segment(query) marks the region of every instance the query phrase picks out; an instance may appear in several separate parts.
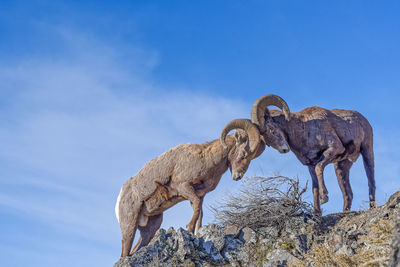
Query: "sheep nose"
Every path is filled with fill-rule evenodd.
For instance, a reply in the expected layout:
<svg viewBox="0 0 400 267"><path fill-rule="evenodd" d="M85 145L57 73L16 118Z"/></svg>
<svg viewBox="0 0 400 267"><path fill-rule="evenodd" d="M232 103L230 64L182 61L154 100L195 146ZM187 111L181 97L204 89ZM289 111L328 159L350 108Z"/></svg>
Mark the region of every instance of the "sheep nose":
<svg viewBox="0 0 400 267"><path fill-rule="evenodd" d="M286 153L290 151L290 147L287 145L283 145L279 147L279 152L282 153Z"/></svg>
<svg viewBox="0 0 400 267"><path fill-rule="evenodd" d="M236 172L232 174L233 181L234 179L236 181L241 179L243 175L242 173L238 173Z"/></svg>

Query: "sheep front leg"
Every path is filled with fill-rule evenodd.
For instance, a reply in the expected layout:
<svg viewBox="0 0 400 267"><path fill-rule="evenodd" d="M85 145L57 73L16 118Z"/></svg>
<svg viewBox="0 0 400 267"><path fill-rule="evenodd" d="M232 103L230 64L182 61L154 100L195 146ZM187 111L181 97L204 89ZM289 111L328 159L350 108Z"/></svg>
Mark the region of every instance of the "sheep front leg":
<svg viewBox="0 0 400 267"><path fill-rule="evenodd" d="M319 192L320 204L324 204L324 203L328 202L329 198L328 197L328 191L326 188L324 181L324 168L330 163L339 155L345 152L345 149L338 138L336 136L336 139L334 138L327 142L331 145L322 153L322 155L318 162L315 166L315 172L318 180L319 186Z"/></svg>
<svg viewBox="0 0 400 267"><path fill-rule="evenodd" d="M191 219L187 226L188 231L193 233L194 231L195 225L197 221L199 218L201 211L201 207L202 201L200 197L196 195L196 194L193 187L190 182L184 182L186 183L182 183L178 188L178 191L181 196L190 201L192 206L193 212L192 218Z"/></svg>

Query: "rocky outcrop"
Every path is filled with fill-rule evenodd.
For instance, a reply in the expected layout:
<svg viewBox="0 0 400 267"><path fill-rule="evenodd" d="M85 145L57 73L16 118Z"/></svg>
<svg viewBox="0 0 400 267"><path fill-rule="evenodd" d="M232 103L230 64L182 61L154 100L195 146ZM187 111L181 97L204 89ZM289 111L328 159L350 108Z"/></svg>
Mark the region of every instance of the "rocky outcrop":
<svg viewBox="0 0 400 267"><path fill-rule="evenodd" d="M395 207L399 207L400 199L400 191L398 191L398 192L393 195L392 195L387 204L388 208L394 208L394 221L395 225L394 226L393 237L391 245L392 252L389 266L392 267L399 267L400 265L400 209Z"/></svg>
<svg viewBox="0 0 400 267"><path fill-rule="evenodd" d="M398 214L397 217L395 220L395 225L393 235L393 239L391 244L392 252L391 258L389 266L392 267L399 267L400 265L400 217Z"/></svg>
<svg viewBox="0 0 400 267"><path fill-rule="evenodd" d="M400 202L400 191L391 197L385 205L366 211L333 214L321 217L315 217L309 214L304 214L288 219L284 228L267 227L254 229L247 227L241 229L235 226L224 227L214 224L203 226L197 235L195 236L183 229L175 230L171 228L167 231L160 229L149 245L136 252L133 256L121 258L113 267L145 266L307 266L400 266L400 222L399 218Z"/></svg>

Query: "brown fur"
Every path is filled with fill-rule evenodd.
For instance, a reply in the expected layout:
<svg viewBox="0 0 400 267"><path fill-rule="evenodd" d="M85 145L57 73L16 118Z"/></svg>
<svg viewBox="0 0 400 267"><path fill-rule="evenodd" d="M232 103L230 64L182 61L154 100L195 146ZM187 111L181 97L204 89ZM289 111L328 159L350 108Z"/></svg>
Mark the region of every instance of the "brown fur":
<svg viewBox="0 0 400 267"><path fill-rule="evenodd" d="M291 149L296 156L304 165L308 166L312 177L314 201L314 213L321 214L320 204L328 202L328 192L325 186L323 176L323 170L327 164L334 163L339 185L343 195L344 201L343 210L348 211L351 207L353 195L349 180L349 170L360 154L363 156L364 165L368 179L370 206L374 207L375 197L374 162L373 143L373 130L366 118L356 111L336 109L330 110L319 107L310 107L297 112L292 112L290 121L286 121L282 113L277 110L270 110L270 121L281 130ZM264 133L264 137L268 146L268 133ZM266 118L266 124L268 124L268 118Z"/></svg>
<svg viewBox="0 0 400 267"><path fill-rule="evenodd" d="M250 154L247 134L240 130L226 137L227 148L223 147L219 139L203 144L181 144L169 150L145 164L138 174L126 181L122 188L118 207L120 224L122 235L122 257L130 254L148 244L161 224L163 212L180 201L188 200L192 203L193 214L188 226L188 231L192 232L201 227L202 213L202 204L205 194L215 189L225 171L230 167L233 179L240 179L246 171L251 161L255 156ZM141 237L131 253L130 251L137 228L140 230ZM262 153L265 147L264 143L258 144L256 156Z"/></svg>

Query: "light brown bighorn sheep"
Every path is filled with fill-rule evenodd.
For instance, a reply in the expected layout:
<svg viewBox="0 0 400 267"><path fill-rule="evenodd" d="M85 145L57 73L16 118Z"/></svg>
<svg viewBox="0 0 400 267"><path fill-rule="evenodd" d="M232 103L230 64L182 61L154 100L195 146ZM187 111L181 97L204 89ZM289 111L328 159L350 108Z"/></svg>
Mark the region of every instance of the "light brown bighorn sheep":
<svg viewBox="0 0 400 267"><path fill-rule="evenodd" d="M320 204L328 202L328 192L324 184L323 173L326 164L334 163L335 170L339 185L342 192L344 201L343 210L350 211L353 195L349 180L349 170L361 153L368 179L370 208L375 206L374 156L373 147L373 130L366 118L356 111L336 109L330 110L319 107L310 107L297 112L290 112L288 105L283 99L275 95L265 95L257 100L252 107L251 116L252 122L258 125L260 132L263 136L266 144L275 147L274 140L281 135L286 140L293 152L303 165L307 165L312 178L314 202L314 214L321 214ZM282 111L267 109L271 105L278 106Z"/></svg>
<svg viewBox="0 0 400 267"><path fill-rule="evenodd" d="M187 227L188 231L192 232L201 228L202 212L202 204L205 194L215 189L223 174L229 167L234 180L240 180L245 173L252 159L259 156L265 150L265 145L262 141L258 128L248 119L236 119L227 124L221 134L220 140L216 140L203 144L181 144L169 150L145 164L138 174L127 180L122 187L116 206L116 215L121 227L122 237L122 250L121 257L134 253L141 247L148 244L161 224L164 211L179 202L186 200L190 200L193 210L193 215ZM130 253L132 244L137 228L140 232L140 240ZM231 135L227 136L232 129L242 129Z"/></svg>

